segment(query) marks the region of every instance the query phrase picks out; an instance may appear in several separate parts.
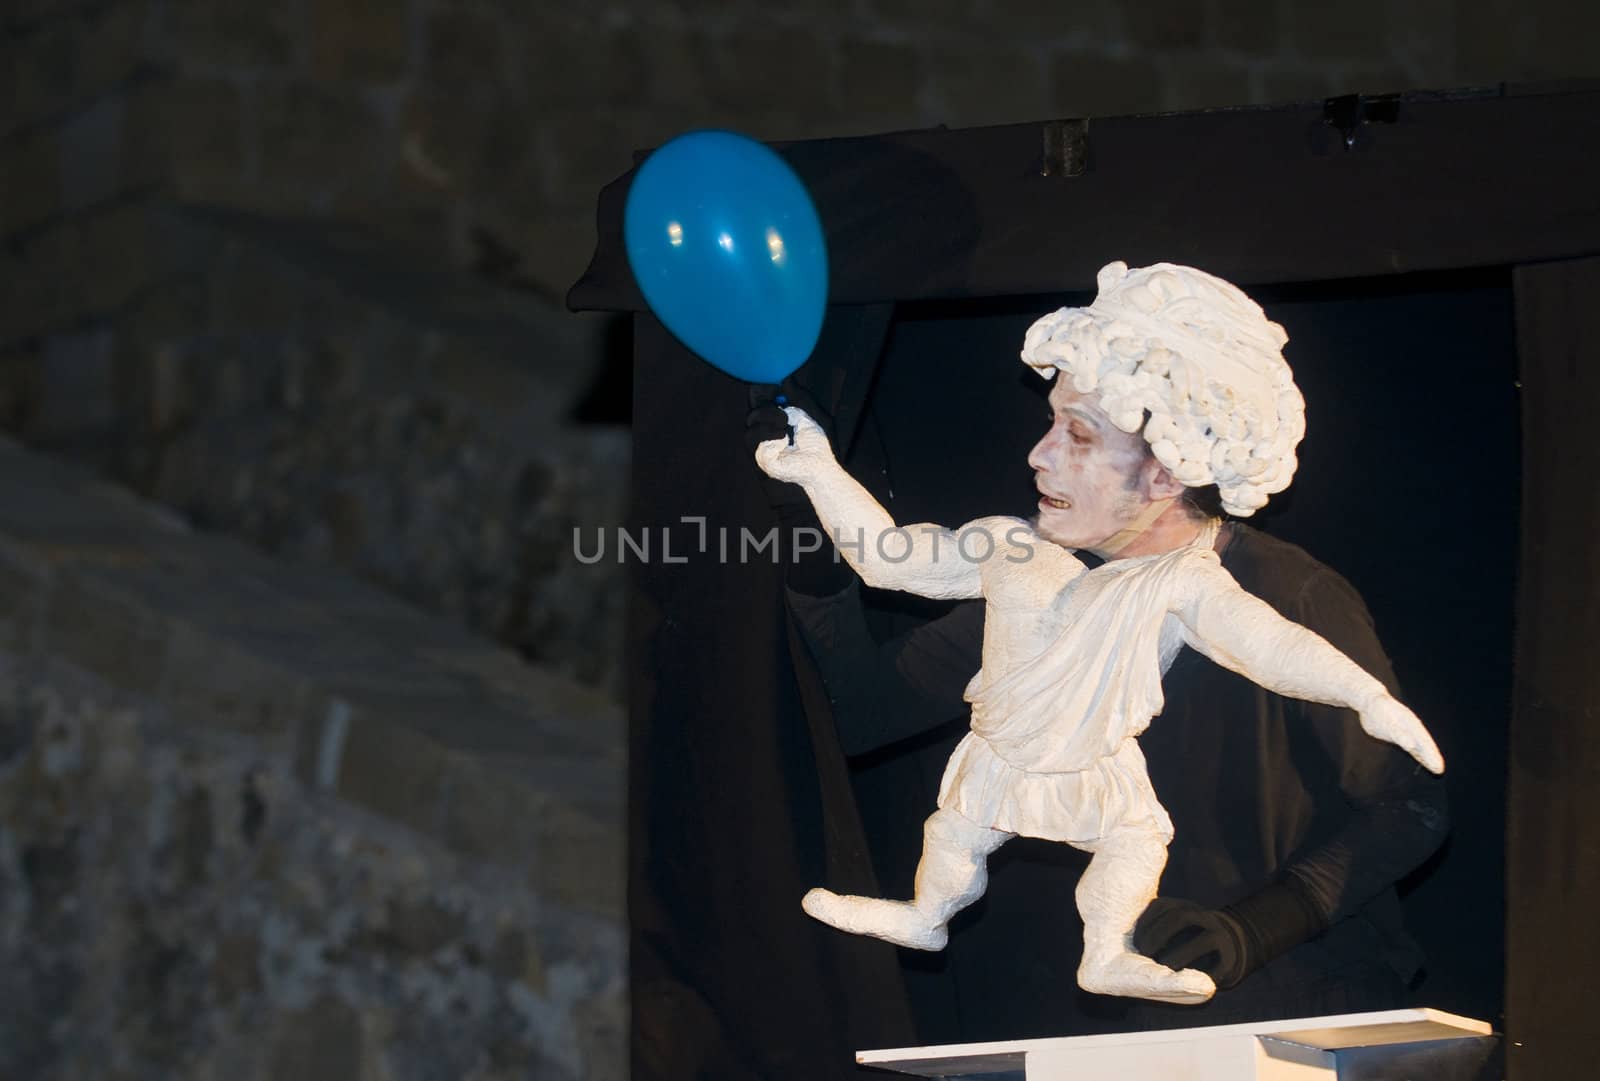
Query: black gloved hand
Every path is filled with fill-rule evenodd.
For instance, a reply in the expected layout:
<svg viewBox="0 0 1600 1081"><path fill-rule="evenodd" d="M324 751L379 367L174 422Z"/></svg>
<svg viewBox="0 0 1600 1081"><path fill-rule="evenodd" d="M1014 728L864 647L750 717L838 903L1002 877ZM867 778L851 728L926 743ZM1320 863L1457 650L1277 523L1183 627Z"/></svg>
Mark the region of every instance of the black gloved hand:
<svg viewBox="0 0 1600 1081"><path fill-rule="evenodd" d="M1233 905L1215 909L1177 898L1155 898L1140 917L1133 932L1134 949L1173 969L1195 968L1211 976L1219 989L1231 988L1268 962L1327 929L1324 917L1287 876Z"/></svg>
<svg viewBox="0 0 1600 1081"><path fill-rule="evenodd" d="M746 417L745 444L752 458L758 445L772 439L793 436L783 405L799 407L814 419L833 442L833 417L792 377L780 385L750 385L748 397L750 411ZM800 485L778 480L757 469L769 502L783 523L785 517L797 518L800 525L817 523L808 498Z"/></svg>
<svg viewBox="0 0 1600 1081"><path fill-rule="evenodd" d="M780 550L787 564L786 584L797 592L812 596L829 596L846 588L852 580L852 571L838 556L801 486L770 477L757 468L766 496L777 518L781 533ZM833 440L833 418L808 391L791 378L779 386L751 385L749 392L750 411L746 418L745 444L753 459L756 446L770 439L792 437L788 419L777 399L783 396L784 404L804 409ZM820 540L820 547L804 551Z"/></svg>

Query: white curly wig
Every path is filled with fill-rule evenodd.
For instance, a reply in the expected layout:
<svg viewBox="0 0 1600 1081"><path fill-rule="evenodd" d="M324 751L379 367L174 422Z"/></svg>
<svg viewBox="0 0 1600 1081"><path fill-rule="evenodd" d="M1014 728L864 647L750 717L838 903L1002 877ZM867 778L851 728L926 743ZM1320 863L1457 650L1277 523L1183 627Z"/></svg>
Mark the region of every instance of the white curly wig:
<svg viewBox="0 0 1600 1081"><path fill-rule="evenodd" d="M1020 358L1047 379L1063 370L1079 393L1099 392L1099 404L1117 427L1132 434L1140 428L1155 457L1185 486L1217 485L1226 512L1247 517L1290 484L1297 465L1296 448L1305 432L1304 402L1282 353L1287 333L1235 285L1193 268L1166 263L1130 270L1124 262L1112 262L1098 272L1098 298L1087 308L1063 308L1034 322L1027 333Z"/></svg>

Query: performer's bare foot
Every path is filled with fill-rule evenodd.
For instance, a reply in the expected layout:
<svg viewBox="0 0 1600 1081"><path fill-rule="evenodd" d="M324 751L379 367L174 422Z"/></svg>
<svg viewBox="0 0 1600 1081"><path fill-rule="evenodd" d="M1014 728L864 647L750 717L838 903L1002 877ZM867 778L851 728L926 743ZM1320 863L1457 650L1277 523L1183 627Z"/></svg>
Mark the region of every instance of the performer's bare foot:
<svg viewBox="0 0 1600 1081"><path fill-rule="evenodd" d="M1195 969L1173 970L1137 953L1124 951L1093 957L1086 953L1078 973L1078 982L1083 989L1100 994L1141 998L1161 1002L1185 1005L1199 1004L1209 1000L1216 990L1213 980L1205 973Z"/></svg>
<svg viewBox="0 0 1600 1081"><path fill-rule="evenodd" d="M807 892L802 901L803 910L820 921L847 932L872 936L903 947L932 951L942 950L947 942L947 929L945 923L936 923L910 903L850 895L839 895L817 887Z"/></svg>

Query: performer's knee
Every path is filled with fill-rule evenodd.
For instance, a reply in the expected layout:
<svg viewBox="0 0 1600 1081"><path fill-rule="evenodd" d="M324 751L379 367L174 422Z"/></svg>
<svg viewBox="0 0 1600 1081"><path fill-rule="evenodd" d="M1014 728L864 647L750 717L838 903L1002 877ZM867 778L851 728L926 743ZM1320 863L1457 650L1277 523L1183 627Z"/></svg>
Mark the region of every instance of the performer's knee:
<svg viewBox="0 0 1600 1081"><path fill-rule="evenodd" d="M998 847L1008 835L976 823L955 811L941 808L925 821L924 836L927 844L943 848L953 848L980 854L987 853Z"/></svg>

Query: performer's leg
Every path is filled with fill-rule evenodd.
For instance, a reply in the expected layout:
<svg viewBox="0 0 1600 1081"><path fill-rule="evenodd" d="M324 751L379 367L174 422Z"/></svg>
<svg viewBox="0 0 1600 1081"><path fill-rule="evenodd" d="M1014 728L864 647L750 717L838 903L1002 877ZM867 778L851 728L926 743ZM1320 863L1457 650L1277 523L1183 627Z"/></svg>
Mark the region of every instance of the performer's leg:
<svg viewBox="0 0 1600 1081"><path fill-rule="evenodd" d="M1177 972L1133 951L1130 944L1135 922L1156 894L1166 860L1168 835L1151 824L1120 826L1105 838L1083 846L1093 855L1077 886L1076 900L1084 922L1084 952L1078 975L1079 986L1091 992L1186 1004L1205 1002L1216 991L1213 981L1204 973L1190 968Z"/></svg>
<svg viewBox="0 0 1600 1081"><path fill-rule="evenodd" d="M923 854L916 873L914 900L905 902L836 894L823 889L811 889L801 903L808 914L843 931L877 937L905 947L929 950L941 950L947 942L947 920L982 895L987 885L986 857L1013 835L979 825L952 810L940 809L925 822Z"/></svg>

